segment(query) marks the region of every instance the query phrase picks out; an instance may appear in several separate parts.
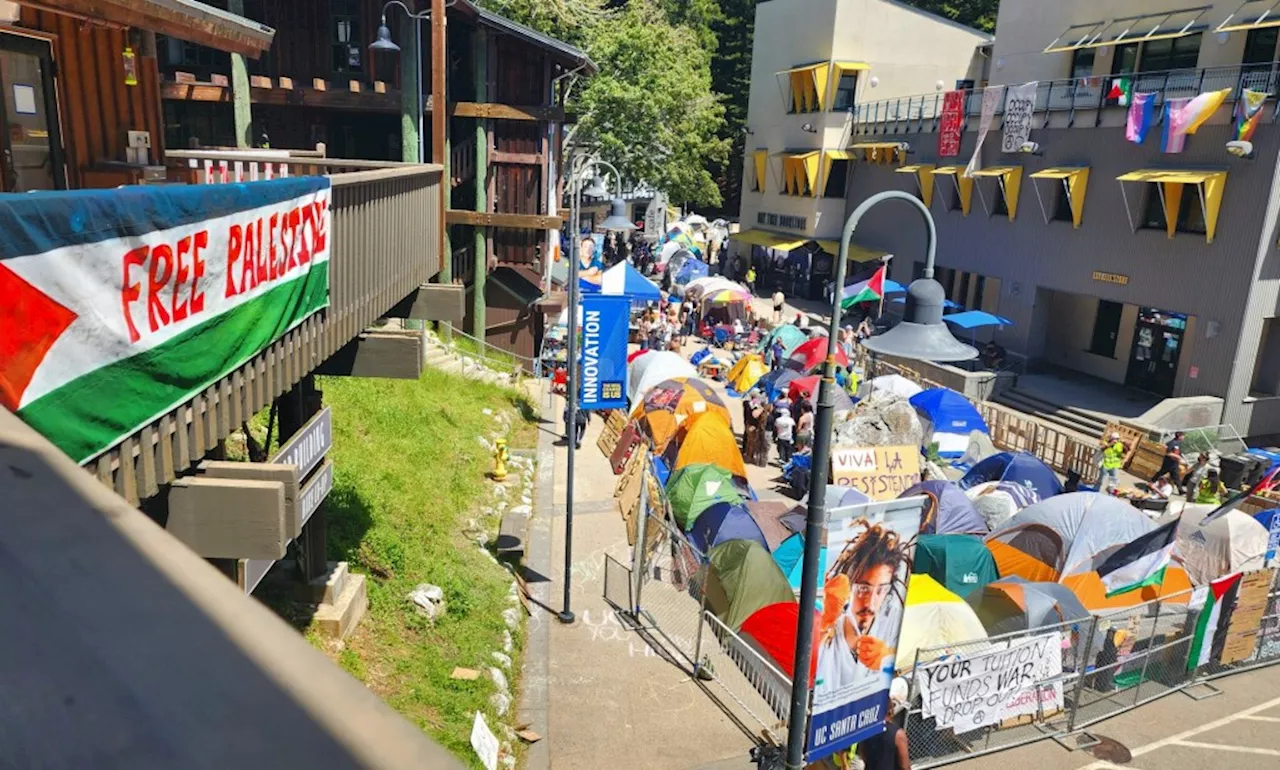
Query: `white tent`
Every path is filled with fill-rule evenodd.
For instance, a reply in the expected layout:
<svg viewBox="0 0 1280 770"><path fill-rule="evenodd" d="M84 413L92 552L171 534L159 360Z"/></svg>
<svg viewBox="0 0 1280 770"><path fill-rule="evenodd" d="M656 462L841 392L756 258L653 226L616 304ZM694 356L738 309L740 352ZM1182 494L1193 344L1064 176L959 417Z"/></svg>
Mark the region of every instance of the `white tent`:
<svg viewBox="0 0 1280 770"><path fill-rule="evenodd" d="M668 351L658 351L639 356L630 364L628 396L634 408L648 390L665 380L680 377L698 377L698 371L693 365L679 354Z"/></svg>
<svg viewBox="0 0 1280 770"><path fill-rule="evenodd" d="M869 382L872 390L879 390L888 391L909 399L922 392L923 388L912 381L900 375L892 374L874 378Z"/></svg>
<svg viewBox="0 0 1280 770"><path fill-rule="evenodd" d="M1233 510L1207 524L1201 522L1215 506L1188 506L1180 514L1175 554L1182 563L1194 585L1204 585L1221 576L1239 571L1248 571L1263 568L1269 537L1269 530L1251 516L1238 510ZM1159 523L1164 523L1177 514L1171 514Z"/></svg>

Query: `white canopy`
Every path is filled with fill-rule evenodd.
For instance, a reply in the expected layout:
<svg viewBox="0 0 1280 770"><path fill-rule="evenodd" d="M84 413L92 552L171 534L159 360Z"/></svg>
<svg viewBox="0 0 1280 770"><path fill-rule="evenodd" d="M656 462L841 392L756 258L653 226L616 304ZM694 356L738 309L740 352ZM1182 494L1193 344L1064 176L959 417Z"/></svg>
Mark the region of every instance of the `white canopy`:
<svg viewBox="0 0 1280 770"><path fill-rule="evenodd" d="M922 392L922 388L912 381L900 375L892 374L873 378L870 383L872 390L882 390L894 393L908 399Z"/></svg>
<svg viewBox="0 0 1280 770"><path fill-rule="evenodd" d="M668 351L658 351L639 356L630 364L628 396L634 407L649 389L666 380L678 377L698 377L698 371L693 365L679 354Z"/></svg>

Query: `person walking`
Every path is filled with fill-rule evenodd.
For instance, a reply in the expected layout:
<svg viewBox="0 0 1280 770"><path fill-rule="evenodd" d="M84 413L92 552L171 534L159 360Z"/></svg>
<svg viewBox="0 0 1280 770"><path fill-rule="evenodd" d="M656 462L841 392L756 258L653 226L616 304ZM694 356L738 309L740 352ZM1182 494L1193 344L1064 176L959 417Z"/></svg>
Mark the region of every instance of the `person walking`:
<svg viewBox="0 0 1280 770"><path fill-rule="evenodd" d="M908 736L904 728L900 727L895 721L898 714L909 707L909 687L905 679L898 677L891 682L889 693L890 708L885 713L886 730L857 744L857 757L863 761L865 770L911 770Z"/></svg>
<svg viewBox="0 0 1280 770"><path fill-rule="evenodd" d="M1166 452L1159 470L1150 482L1154 484L1163 478L1168 476L1175 487L1181 485L1181 466L1183 462L1181 447L1185 435L1184 431L1176 431L1173 437L1166 444Z"/></svg>
<svg viewBox="0 0 1280 770"><path fill-rule="evenodd" d="M1108 493L1119 484L1119 471L1123 465L1126 448L1118 432L1113 432L1102 446L1101 452L1099 486L1099 492Z"/></svg>
<svg viewBox="0 0 1280 770"><path fill-rule="evenodd" d="M773 312L771 321L775 324L780 324L782 320L785 303L785 294L779 286L772 296L772 306Z"/></svg>
<svg viewBox="0 0 1280 770"><path fill-rule="evenodd" d="M813 427L815 418L812 406L808 400L799 402L799 417L796 423L796 436L795 443L797 450L801 450L812 447L814 438Z"/></svg>
<svg viewBox="0 0 1280 770"><path fill-rule="evenodd" d="M796 424L787 407L777 408L777 416L774 422L775 443L777 447L780 463L784 465L789 462L794 450L794 430Z"/></svg>

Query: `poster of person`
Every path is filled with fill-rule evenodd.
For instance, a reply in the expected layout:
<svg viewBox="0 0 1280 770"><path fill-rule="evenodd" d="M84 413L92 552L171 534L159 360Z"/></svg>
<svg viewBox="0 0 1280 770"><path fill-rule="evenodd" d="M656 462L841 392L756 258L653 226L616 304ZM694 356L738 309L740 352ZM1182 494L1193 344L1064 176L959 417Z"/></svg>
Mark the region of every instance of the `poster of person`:
<svg viewBox="0 0 1280 770"><path fill-rule="evenodd" d="M579 245L579 280L598 286L602 283L604 269L602 248L603 236L595 236L588 234L581 237Z"/></svg>
<svg viewBox="0 0 1280 770"><path fill-rule="evenodd" d="M812 696L810 730L806 758L810 763L883 731L888 707L888 693L895 665L895 651L901 627L910 564L926 498L917 497L838 508L828 512L826 543L828 556L826 573L822 576L823 616L815 633L818 639L816 674Z"/></svg>

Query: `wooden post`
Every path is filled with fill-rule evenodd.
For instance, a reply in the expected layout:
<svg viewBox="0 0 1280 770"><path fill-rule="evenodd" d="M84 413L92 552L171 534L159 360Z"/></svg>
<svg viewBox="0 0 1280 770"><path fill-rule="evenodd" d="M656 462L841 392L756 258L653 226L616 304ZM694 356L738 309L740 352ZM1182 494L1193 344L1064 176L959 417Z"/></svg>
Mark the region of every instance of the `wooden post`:
<svg viewBox="0 0 1280 770"><path fill-rule="evenodd" d="M444 165L440 215L441 227L440 251L443 258L442 270L439 275L439 283L452 282L452 258L448 228L444 224L445 213L451 204L451 170L449 166L449 150L446 132L447 109L446 82L446 25L447 21L445 0L431 0L431 103L432 161Z"/></svg>
<svg viewBox="0 0 1280 770"><path fill-rule="evenodd" d="M419 78L421 53L418 49L417 22L405 15L400 24L401 105L402 161L410 163L424 162L419 156L419 131L424 105L422 104Z"/></svg>
<svg viewBox="0 0 1280 770"><path fill-rule="evenodd" d="M238 148L249 148L253 146L251 101L251 88L245 59L241 54L231 53L231 63L233 114L235 141ZM244 12L244 0L228 0L228 12L242 16Z"/></svg>
<svg viewBox="0 0 1280 770"><path fill-rule="evenodd" d="M487 280L488 253L486 227L477 224L474 228L474 258L473 335L480 340L486 339L486 303L485 288ZM488 175L488 131L490 122L482 118L475 118L475 183L476 212L488 212L488 204L486 187ZM475 34L474 55L476 102L483 103L488 101L488 33L482 28L478 27Z"/></svg>
<svg viewBox="0 0 1280 770"><path fill-rule="evenodd" d="M277 418L279 443L283 444L291 436L306 425L310 418L322 409L322 393L316 389L314 375L308 375L289 391L275 399ZM322 503L306 522L297 540L300 546L299 567L304 581L311 581L327 571L327 553L325 507Z"/></svg>

